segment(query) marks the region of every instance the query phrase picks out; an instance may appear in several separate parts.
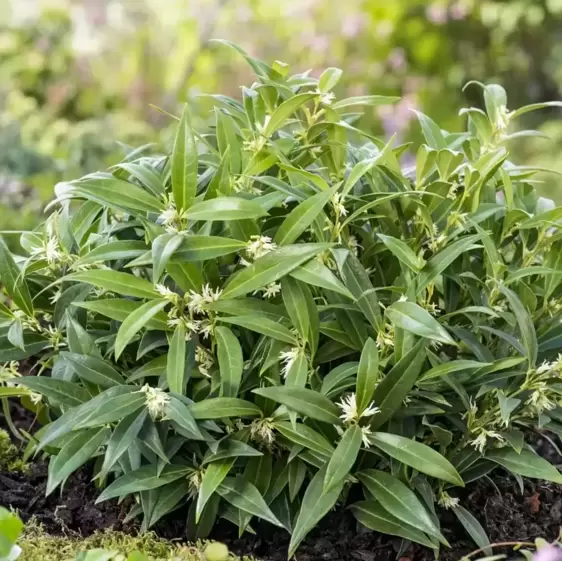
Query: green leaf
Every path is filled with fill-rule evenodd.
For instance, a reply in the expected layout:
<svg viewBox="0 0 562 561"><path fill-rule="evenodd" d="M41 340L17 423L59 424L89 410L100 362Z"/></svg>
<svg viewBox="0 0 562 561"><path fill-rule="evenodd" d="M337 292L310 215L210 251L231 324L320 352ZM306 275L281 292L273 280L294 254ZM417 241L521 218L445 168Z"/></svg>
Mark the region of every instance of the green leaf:
<svg viewBox="0 0 562 561"><path fill-rule="evenodd" d="M455 342L447 332L431 314L413 302L403 301L399 301L394 303L385 310L385 314L388 318L395 326L415 334L419 336L431 339L442 343L455 345Z"/></svg>
<svg viewBox="0 0 562 561"><path fill-rule="evenodd" d="M425 264L425 262L422 257L416 255L410 247L403 241L394 237L378 233L377 236L402 264L406 265L408 268L417 273L422 269Z"/></svg>
<svg viewBox="0 0 562 561"><path fill-rule="evenodd" d="M148 321L168 304L168 300L164 299L156 299L145 303L129 315L123 322L117 334L115 342L115 354L116 360L120 356L127 345L133 338L145 325Z"/></svg>
<svg viewBox="0 0 562 561"><path fill-rule="evenodd" d="M350 380L354 383L353 377L358 371L359 362L347 362L336 367L327 374L322 380L321 393L331 398L331 393L337 390L343 382L350 381Z"/></svg>
<svg viewBox="0 0 562 561"><path fill-rule="evenodd" d="M146 400L145 393L138 391L131 392L130 388L128 393L107 398L97 409L91 411L85 418L75 420L75 428L87 428L100 426L119 421L131 414L137 412L145 406Z"/></svg>
<svg viewBox="0 0 562 561"><path fill-rule="evenodd" d="M125 383L124 379L118 371L114 369L110 362L104 360L98 357L62 351L60 354L64 361L68 363L79 377L87 381L104 387L108 387Z"/></svg>
<svg viewBox="0 0 562 561"><path fill-rule="evenodd" d="M246 242L224 237L214 236L192 235L194 236L182 236L182 241L171 258L171 262L184 262L203 261L213 259L239 251L246 247Z"/></svg>
<svg viewBox="0 0 562 561"><path fill-rule="evenodd" d="M189 409L195 419L199 420L212 419L218 419L232 417L251 417L263 415L261 409L253 403L238 398L226 397L219 397L215 398L207 398L203 401L191 404Z"/></svg>
<svg viewBox="0 0 562 561"><path fill-rule="evenodd" d="M446 545L447 543L432 518L414 492L395 476L385 472L373 469L369 469L359 473L357 476L370 493L390 514L404 523L436 538Z"/></svg>
<svg viewBox="0 0 562 561"><path fill-rule="evenodd" d="M131 494L154 489L161 487L186 476L193 470L190 467L181 465L166 465L160 472L155 465L148 465L130 472L118 478L103 491L96 501L96 504L112 498L123 497Z"/></svg>
<svg viewBox="0 0 562 561"><path fill-rule="evenodd" d="M311 259L310 261L290 272L290 276L298 280L314 286L327 289L342 295L354 301L354 296L334 274L331 270L316 259Z"/></svg>
<svg viewBox="0 0 562 561"><path fill-rule="evenodd" d="M161 213L164 209L164 205L162 201L142 188L131 183L117 179L113 177L96 177L94 178L86 178L70 184L71 188L71 193L95 202L104 206L109 207L115 206L127 211L145 213Z"/></svg>
<svg viewBox="0 0 562 561"><path fill-rule="evenodd" d="M434 149L442 149L447 148L447 143L440 128L438 126L433 120L424 114L416 110L412 109L418 118L426 141L429 146Z"/></svg>
<svg viewBox="0 0 562 561"><path fill-rule="evenodd" d="M75 383L44 376L23 376L18 380L18 384L29 388L34 391L59 404L73 407L85 402L91 397L87 391Z"/></svg>
<svg viewBox="0 0 562 561"><path fill-rule="evenodd" d="M69 440L56 456L51 459L49 466L49 472L46 491L48 496L71 474L91 458L108 435L108 429L101 427L79 432Z"/></svg>
<svg viewBox="0 0 562 561"><path fill-rule="evenodd" d="M557 483L562 483L562 474L551 464L546 460L528 449L523 449L520 454L510 448L503 448L486 452L486 458L500 465L511 472L522 476L536 479L540 479Z"/></svg>
<svg viewBox="0 0 562 561"><path fill-rule="evenodd" d="M9 557L12 550L19 538L24 528L24 524L16 514L3 507L0 507L0 558L4 561L13 561L18 557Z"/></svg>
<svg viewBox="0 0 562 561"><path fill-rule="evenodd" d="M324 482L326 475L327 466L323 466L316 474L309 484L303 498L300 510L293 530L289 547L289 558L293 556L300 544L306 536L328 512L332 509L339 497L343 488L344 481L343 480L326 493L324 493Z"/></svg>
<svg viewBox="0 0 562 561"><path fill-rule="evenodd" d="M260 388L253 390L253 393L272 400L283 405L307 417L334 425L340 425L339 415L340 411L327 397L315 391L305 388L282 386L272 387Z"/></svg>
<svg viewBox="0 0 562 561"><path fill-rule="evenodd" d="M184 325L180 323L176 328L170 340L166 371L166 377L170 391L183 395L185 390L186 382L186 334Z"/></svg>
<svg viewBox="0 0 562 561"><path fill-rule="evenodd" d="M367 95L363 96L350 97L337 102L332 105L333 109L337 110L359 105L366 105L375 107L376 106L393 104L400 99L400 97L376 95Z"/></svg>
<svg viewBox="0 0 562 561"><path fill-rule="evenodd" d="M125 241L116 241L103 244L95 248L79 259L73 265L75 268L94 263L118 260L125 259L123 260L132 259L147 253L147 245L142 241L127 240Z"/></svg>
<svg viewBox="0 0 562 561"><path fill-rule="evenodd" d="M462 254L470 248L480 238L480 234L474 234L457 240L435 255L428 261L420 273L417 279L417 289L416 294L418 295L424 291L430 284Z"/></svg>
<svg viewBox="0 0 562 561"><path fill-rule="evenodd" d="M294 96L285 101L277 107L267 122L264 128L263 135L267 138L271 137L271 135L284 125L288 118L304 104L317 97L318 94L314 93L302 93Z"/></svg>
<svg viewBox="0 0 562 561"><path fill-rule="evenodd" d="M319 79L318 86L319 90L323 93L331 91L335 87L339 81L343 73L341 69L333 67L329 67L323 71Z"/></svg>
<svg viewBox="0 0 562 561"><path fill-rule="evenodd" d="M147 411L146 409L138 413L134 413L122 419L115 428L108 442L104 458L104 461L98 477L103 480L118 460L132 445L139 433L147 417Z"/></svg>
<svg viewBox="0 0 562 561"><path fill-rule="evenodd" d="M370 440L372 444L393 458L423 473L451 483L460 486L464 486L462 479L450 462L440 454L428 446L405 437L394 434L380 432L376 432L371 435Z"/></svg>
<svg viewBox="0 0 562 561"><path fill-rule="evenodd" d="M158 173L150 164L142 164L122 162L116 165L115 167L125 170L131 175L138 180L152 191L152 193L158 197L164 195L165 191L164 183Z"/></svg>
<svg viewBox="0 0 562 561"><path fill-rule="evenodd" d="M375 342L369 337L362 350L361 356L357 372L356 393L357 409L360 415L371 403L375 389L376 383L379 378L379 372L378 367L379 363L378 350Z"/></svg>
<svg viewBox="0 0 562 561"><path fill-rule="evenodd" d="M115 299L100 300L85 302L74 302L74 305L105 316L111 319L122 322L126 320L131 314L140 308L144 304L132 300L115 298ZM168 330L167 315L160 311L147 321L145 326L147 329Z"/></svg>
<svg viewBox="0 0 562 561"><path fill-rule="evenodd" d="M72 281L85 283L113 292L126 296L141 298L155 298L159 296L150 282L130 274L107 269L95 269L68 275L61 280L66 281Z"/></svg>
<svg viewBox="0 0 562 561"><path fill-rule="evenodd" d="M148 529L152 526L164 516L173 510L179 504L182 499L189 496L190 489L190 485L189 481L183 481L179 480L171 483L154 491L156 496L148 524ZM150 561L143 555L138 559L127 559L127 561Z"/></svg>
<svg viewBox="0 0 562 561"><path fill-rule="evenodd" d="M175 205L179 212L189 208L195 198L197 190L197 182L198 158L196 141L192 129L187 104L184 107L182 114L176 133L171 159L171 167L172 189Z"/></svg>
<svg viewBox="0 0 562 561"><path fill-rule="evenodd" d="M196 522L198 522L205 506L213 494L217 490L228 474L237 458L233 457L220 461L214 462L208 465L203 476L199 490L196 506Z"/></svg>
<svg viewBox="0 0 562 561"><path fill-rule="evenodd" d="M229 503L243 511L263 519L277 526L284 527L281 523L270 510L262 496L255 486L241 477L226 477L217 488L218 494Z"/></svg>
<svg viewBox="0 0 562 561"><path fill-rule="evenodd" d="M478 547L483 550L484 555L492 555L492 547L486 547L490 545L490 541L484 529L477 519L468 511L459 504L451 509L459 521L474 541Z"/></svg>
<svg viewBox="0 0 562 561"><path fill-rule="evenodd" d="M301 446L303 446L327 457L331 457L334 451L334 447L324 436L305 424L299 423L294 423L282 421L277 421L274 425L276 430L278 430L284 437Z"/></svg>
<svg viewBox="0 0 562 561"><path fill-rule="evenodd" d="M461 371L479 369L491 365L491 363L486 363L469 360L460 359L458 360L454 360L440 364L428 370L420 377L419 382L421 382L435 378L444 376L451 373Z"/></svg>
<svg viewBox="0 0 562 561"><path fill-rule="evenodd" d="M258 259L251 265L240 270L230 277L225 286L221 298L235 298L246 294L251 291L259 290L265 286L278 280L318 254L330 248L330 244L304 244L299 244L286 246L270 252Z"/></svg>
<svg viewBox="0 0 562 561"><path fill-rule="evenodd" d="M380 408L380 412L373 417L371 424L372 428L377 428L381 426L401 407L403 401L414 386L418 378L420 371L425 360L425 348L426 342L421 338L407 354L403 356L395 366L388 372L377 386L374 393L374 398L376 405Z"/></svg>
<svg viewBox="0 0 562 561"><path fill-rule="evenodd" d="M227 221L260 218L268 214L263 207L254 201L240 198L230 197L221 197L196 203L187 211L186 216L190 220L213 221Z"/></svg>
<svg viewBox="0 0 562 561"><path fill-rule="evenodd" d="M311 338L311 318L309 314L309 303L311 299L313 309L316 314L316 322L318 324L316 308L309 289L306 284L302 284L288 276L282 279L281 284L281 292L285 306L294 326L299 334L303 342L308 342Z"/></svg>
<svg viewBox="0 0 562 561"><path fill-rule="evenodd" d="M165 233L157 237L152 244L153 281L155 285L158 283L168 263L184 239L184 236L177 234L169 234Z"/></svg>
<svg viewBox="0 0 562 561"><path fill-rule="evenodd" d="M280 246L286 246L293 243L298 239L300 235L306 231L322 211L322 210L333 194L333 190L329 190L317 194L303 201L291 211L279 227L273 240Z"/></svg>
<svg viewBox="0 0 562 561"><path fill-rule="evenodd" d="M333 488L339 486L344 480L352 468L356 460L362 445L362 429L357 425L351 425L346 430L342 437L327 466L323 487L324 493L328 492Z"/></svg>
<svg viewBox="0 0 562 561"><path fill-rule="evenodd" d="M289 329L278 322L264 316L256 315L249 315L245 316L221 317L218 321L240 326L264 335L271 338L291 344L296 345L297 341L295 336Z"/></svg>
<svg viewBox="0 0 562 561"><path fill-rule="evenodd" d="M33 306L28 287L19 268L3 239L0 237L0 281L18 308L22 310L29 316L33 316Z"/></svg>
<svg viewBox="0 0 562 561"><path fill-rule="evenodd" d="M507 299L514 314L518 324L522 342L527 352L527 357L530 367L535 366L537 360L538 348L537 338L532 318L527 310L523 305L521 301L513 291L500 284L499 290Z"/></svg>
<svg viewBox="0 0 562 561"><path fill-rule="evenodd" d="M172 395L165 407L166 417L175 422L189 434L192 439L197 440L205 440L195 420L192 410L179 399Z"/></svg>
<svg viewBox="0 0 562 561"><path fill-rule="evenodd" d="M408 526L388 512L380 505L374 501L361 501L350 506L350 509L357 520L366 527L377 532L397 536L423 545L429 548L435 548L434 544L420 531L415 527Z"/></svg>
<svg viewBox="0 0 562 561"><path fill-rule="evenodd" d="M215 453L209 450L201 462L201 465L222 460L228 458L232 457L236 458L241 457L253 457L262 456L263 454L251 446L237 439L235 434L235 436L227 438L221 440Z"/></svg>
<svg viewBox="0 0 562 561"><path fill-rule="evenodd" d="M221 381L221 397L237 397L242 377L243 367L243 358L242 349L238 340L229 328L221 326L215 328L215 337L217 345L217 352Z"/></svg>

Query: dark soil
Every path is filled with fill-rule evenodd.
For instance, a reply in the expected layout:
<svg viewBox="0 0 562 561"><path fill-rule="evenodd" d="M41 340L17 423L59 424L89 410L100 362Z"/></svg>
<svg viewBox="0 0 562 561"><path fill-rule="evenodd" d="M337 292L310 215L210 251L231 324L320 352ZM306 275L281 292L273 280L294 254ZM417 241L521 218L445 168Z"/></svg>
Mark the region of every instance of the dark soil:
<svg viewBox="0 0 562 561"><path fill-rule="evenodd" d="M135 530L133 526L124 527L122 521L128 509L111 501L94 505L98 492L93 485L91 469L83 469L69 478L62 493L56 492L45 499L47 465L41 461L34 464L27 474L0 473L0 504L16 508L25 521L34 515L50 533L78 532L85 536L104 528ZM562 520L562 486L539 481L526 480L523 495L515 479L505 477L498 469L493 480L482 479L458 495L463 506L480 520L493 543L520 540L529 541L539 536L553 541L558 537ZM369 531L357 524L348 511L336 511L327 516L317 529L310 533L298 550L297 561L395 561L398 557L402 561L433 561L433 553L421 546L413 545L406 551L400 551L400 540ZM266 524L256 527L257 536L249 535L238 538L237 529L227 523L220 523L211 538L225 542L238 555L253 555L264 561L285 561L289 542L288 534ZM451 512L445 511L442 516L444 534L453 547L442 550L440 558L444 561L456 561L476 547ZM156 529L159 534L168 538L185 538L186 512L181 509L159 524ZM553 464L561 463L562 459L546 439L538 438L534 444ZM13 413L19 425L26 419L20 410Z"/></svg>

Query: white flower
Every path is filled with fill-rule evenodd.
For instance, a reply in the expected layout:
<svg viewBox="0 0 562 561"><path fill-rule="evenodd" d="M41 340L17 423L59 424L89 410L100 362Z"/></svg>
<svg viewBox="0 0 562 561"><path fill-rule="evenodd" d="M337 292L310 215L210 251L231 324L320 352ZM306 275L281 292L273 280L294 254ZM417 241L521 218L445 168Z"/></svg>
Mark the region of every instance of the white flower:
<svg viewBox="0 0 562 561"><path fill-rule="evenodd" d="M266 298L272 298L276 296L281 290L281 285L278 283L274 282L266 286L263 292L263 297Z"/></svg>
<svg viewBox="0 0 562 561"><path fill-rule="evenodd" d="M474 439L470 443L475 449L481 453L483 453L487 443L488 438L496 439L499 443L504 443L505 439L500 434L495 431L489 431L482 428L480 434Z"/></svg>
<svg viewBox="0 0 562 561"><path fill-rule="evenodd" d="M546 410L552 410L557 406L556 402L551 399L547 393L547 387L545 382L540 382L536 388L531 394L527 402L532 406L540 413Z"/></svg>
<svg viewBox="0 0 562 561"><path fill-rule="evenodd" d="M316 93L321 97L319 99L321 104L326 105L331 105L333 101L334 101L336 96L333 92L322 92L316 89Z"/></svg>
<svg viewBox="0 0 562 561"><path fill-rule="evenodd" d="M358 254L358 248L361 247L358 242L356 237L352 235L350 235L348 241L348 246L354 255L357 256Z"/></svg>
<svg viewBox="0 0 562 561"><path fill-rule="evenodd" d="M343 397L340 402L336 404L342 411L342 415L340 417L344 423L356 422L361 418L372 416L380 412L379 408L375 406L373 402L359 414L357 406L356 394L354 392Z"/></svg>
<svg viewBox="0 0 562 561"><path fill-rule="evenodd" d="M363 445L367 448L369 448L372 444L371 438L373 434L369 426L363 426L365 427L361 427L362 439Z"/></svg>
<svg viewBox="0 0 562 561"><path fill-rule="evenodd" d="M138 391L146 394L145 404L151 417L154 419L164 416L166 406L170 401L170 397L164 391L159 388L154 388L147 384L146 384Z"/></svg>
<svg viewBox="0 0 562 561"><path fill-rule="evenodd" d="M250 140L243 143L243 149L250 152L255 153L259 152L265 145L267 141L266 137L260 136L256 136Z"/></svg>
<svg viewBox="0 0 562 561"><path fill-rule="evenodd" d="M253 259L258 259L273 250L277 249L277 245L273 243L271 238L267 236L253 235L248 243L246 250L249 256Z"/></svg>
<svg viewBox="0 0 562 561"><path fill-rule="evenodd" d="M0 383L7 382L17 377L21 376L18 370L19 364L17 361L11 361L0 366Z"/></svg>
<svg viewBox="0 0 562 561"><path fill-rule="evenodd" d="M283 377L286 378L294 363L301 354L302 353L302 349L298 347L294 347L288 351L284 351L279 354L279 358L284 364L282 372Z"/></svg>
<svg viewBox="0 0 562 561"><path fill-rule="evenodd" d="M159 216L157 220L157 223L165 226L169 226L176 223L180 219L178 212L174 206L170 206L170 207L163 211Z"/></svg>
<svg viewBox="0 0 562 561"><path fill-rule="evenodd" d="M406 302L408 301L408 297L404 294L402 294L399 299L398 302Z"/></svg>
<svg viewBox="0 0 562 561"><path fill-rule="evenodd" d="M172 301L176 300L177 296L178 295L169 288L162 284L156 284L155 288L156 290L160 295L168 300Z"/></svg>
<svg viewBox="0 0 562 561"><path fill-rule="evenodd" d="M214 291L209 284L206 284L203 288L202 293L199 294L192 290L186 296L188 301L187 303L189 310L193 313L207 313L203 308L205 304L209 304L216 301L220 298L222 291L218 289Z"/></svg>
<svg viewBox="0 0 562 561"><path fill-rule="evenodd" d="M37 405L41 403L42 399L42 395L36 392L34 392L32 391L29 395L29 397L31 401L34 405Z"/></svg>
<svg viewBox="0 0 562 561"><path fill-rule="evenodd" d="M210 338L209 337L212 333L214 328L213 324L209 321L207 320L203 320L199 322L198 332L202 335L204 339Z"/></svg>
<svg viewBox="0 0 562 561"><path fill-rule="evenodd" d="M197 346L195 354L195 359L199 366L199 370L205 377L210 378L210 370L214 365L214 359L210 353L202 346Z"/></svg>
<svg viewBox="0 0 562 561"><path fill-rule="evenodd" d="M62 292L59 288L49 299L49 300L51 304L55 304L58 301L62 294Z"/></svg>
<svg viewBox="0 0 562 561"><path fill-rule="evenodd" d="M257 419L252 422L250 426L250 437L252 440L262 444L269 448L275 443L275 434L273 428L273 422L267 418L265 419Z"/></svg>
<svg viewBox="0 0 562 561"><path fill-rule="evenodd" d="M549 372L555 368L556 367L556 363L544 361L536 370L537 374L543 374Z"/></svg>
<svg viewBox="0 0 562 561"><path fill-rule="evenodd" d="M460 499L452 497L446 492L442 491L438 502L439 506L444 507L442 508L448 509L453 508L459 505Z"/></svg>
<svg viewBox="0 0 562 561"><path fill-rule="evenodd" d="M332 203L337 214L341 216L347 216L348 213L347 210L343 204L343 195L340 193L335 192L332 196Z"/></svg>
<svg viewBox="0 0 562 561"><path fill-rule="evenodd" d="M270 115L266 115L264 121L264 123L262 124L257 123L256 125L256 129L257 129L259 133L263 134L265 133L265 129L271 118L271 116Z"/></svg>
<svg viewBox="0 0 562 561"><path fill-rule="evenodd" d="M447 194L447 198L453 200L455 200L457 193L457 192L459 185L457 184L452 184Z"/></svg>

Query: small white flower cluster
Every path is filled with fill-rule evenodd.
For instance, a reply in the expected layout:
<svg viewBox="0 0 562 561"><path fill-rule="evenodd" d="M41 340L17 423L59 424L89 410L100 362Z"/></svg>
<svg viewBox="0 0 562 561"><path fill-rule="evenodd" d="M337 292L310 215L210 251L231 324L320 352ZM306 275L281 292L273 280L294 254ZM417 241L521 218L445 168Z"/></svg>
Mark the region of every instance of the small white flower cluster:
<svg viewBox="0 0 562 561"><path fill-rule="evenodd" d="M441 234L436 237L434 237L429 241L428 245L430 249L434 252L436 252L440 250L445 243L447 239L447 237L445 234Z"/></svg>
<svg viewBox="0 0 562 561"><path fill-rule="evenodd" d="M351 393L341 399L339 403L335 404L342 410L342 414L340 417L345 425L358 424L360 419L370 417L380 412L379 408L375 406L374 401L370 404L361 412L358 410L356 393ZM371 445L371 437L373 433L368 425L359 428L361 428L363 446L368 447ZM340 436L344 434L344 429L339 426L335 426L336 430Z"/></svg>
<svg viewBox="0 0 562 561"><path fill-rule="evenodd" d="M455 200L457 196L457 191L459 187L460 186L456 183L453 183L449 189L447 196L448 199Z"/></svg>
<svg viewBox="0 0 562 561"><path fill-rule="evenodd" d="M331 201L335 211L338 216L343 216L343 217L347 216L348 212L343 203L344 196L340 193L337 192L332 195Z"/></svg>
<svg viewBox="0 0 562 561"><path fill-rule="evenodd" d="M282 376L286 379L292 367L295 362L299 357L304 355L304 349L300 347L293 347L288 351L284 351L279 354L279 358L283 363Z"/></svg>
<svg viewBox="0 0 562 561"><path fill-rule="evenodd" d="M498 113L496 123L496 128L500 135L501 136L506 132L509 125L510 119L511 118L510 113L505 105L501 105L498 109Z"/></svg>
<svg viewBox="0 0 562 561"><path fill-rule="evenodd" d="M158 293L164 298L172 303L177 304L179 300L179 295L173 291L168 287L162 284L156 284L155 288Z"/></svg>
<svg viewBox="0 0 562 561"><path fill-rule="evenodd" d="M205 304L210 304L219 300L222 290L219 289L213 290L208 282L203 288L201 294L191 290L188 295L186 292L185 298L190 312L199 314L208 315L208 311L204 309Z"/></svg>
<svg viewBox="0 0 562 561"><path fill-rule="evenodd" d="M254 260L258 259L262 257L268 253L277 249L277 245L273 242L271 238L267 236L254 235L251 236L246 248L246 251L249 257Z"/></svg>
<svg viewBox="0 0 562 561"><path fill-rule="evenodd" d="M173 234L178 233L182 230L181 222L185 217L185 211L178 212L175 206L172 202L168 201L168 205L167 209L162 212L157 219L157 223L165 227L167 233Z"/></svg>
<svg viewBox="0 0 562 561"><path fill-rule="evenodd" d="M385 323L384 328L377 333L376 344L377 348L381 350L394 347L394 326L389 323ZM405 301L404 299L400 301Z"/></svg>
<svg viewBox="0 0 562 561"><path fill-rule="evenodd" d="M19 363L16 361L10 361L12 362L2 364L0 367L0 383L4 383L7 385L13 384L13 379L22 376L19 372Z"/></svg>
<svg viewBox="0 0 562 561"><path fill-rule="evenodd" d="M244 141L243 145L243 149L252 153L256 153L260 152L267 142L266 138L262 136L256 135L250 140Z"/></svg>
<svg viewBox="0 0 562 561"><path fill-rule="evenodd" d="M198 368L202 375L208 378L211 376L210 371L215 363L214 357L211 354L207 349L201 346L197 346L195 353L195 359L198 364Z"/></svg>
<svg viewBox="0 0 562 561"><path fill-rule="evenodd" d="M146 397L145 404L150 415L154 419L165 417L166 412L165 411L167 405L170 401L170 397L164 391L159 388L154 388L147 384L145 384L138 392L144 393Z"/></svg>
<svg viewBox="0 0 562 561"><path fill-rule="evenodd" d="M496 431L484 429L484 428L480 426L478 435L468 443L475 448L478 452L483 453L488 443L488 439L493 439L502 444L505 443L505 438L501 434Z"/></svg>
<svg viewBox="0 0 562 561"><path fill-rule="evenodd" d="M456 211L451 211L447 218L447 225L451 227L459 227L463 226L466 222L468 214L467 213L463 213Z"/></svg>
<svg viewBox="0 0 562 561"><path fill-rule="evenodd" d="M446 491L441 491L439 500L438 501L438 505L445 509L449 509L454 508L458 506L460 501L459 498L455 498L450 496Z"/></svg>
<svg viewBox="0 0 562 561"><path fill-rule="evenodd" d="M273 282L266 286L262 289L257 290L252 293L255 295L262 291L262 296L269 299L273 298L281 292L281 283Z"/></svg>
<svg viewBox="0 0 562 561"><path fill-rule="evenodd" d="M252 422L249 428L251 440L258 443L269 449L271 449L275 441L274 425L272 420L268 418L257 419Z"/></svg>
<svg viewBox="0 0 562 561"><path fill-rule="evenodd" d="M328 106L332 104L336 97L334 93L332 92L321 92L320 90L316 90L315 93L319 95L319 101L322 105L326 105Z"/></svg>

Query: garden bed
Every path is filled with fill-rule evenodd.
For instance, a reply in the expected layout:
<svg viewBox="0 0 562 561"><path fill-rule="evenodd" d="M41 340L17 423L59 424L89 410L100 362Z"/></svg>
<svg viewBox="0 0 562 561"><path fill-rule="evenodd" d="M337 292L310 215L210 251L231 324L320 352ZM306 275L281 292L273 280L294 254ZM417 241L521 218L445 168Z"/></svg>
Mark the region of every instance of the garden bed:
<svg viewBox="0 0 562 561"><path fill-rule="evenodd" d="M107 501L96 505L95 501L99 493L92 482L91 466L82 468L70 477L62 492L45 497L48 469L46 462L38 461L31 464L27 473L0 472L0 495L2 504L16 509L25 522L35 518L49 534L90 536L101 530L110 529L136 534L138 526L134 523L123 523L129 504L118 505L116 501ZM493 543L512 541L528 541L538 537L553 541L559 536L562 519L562 485L526 479L523 494L514 478L497 476L492 480L481 479L461 492L462 505L478 517ZM395 559L400 547L400 540L362 528L348 511L338 510L329 514L301 545L298 555L298 561L390 561ZM256 537L248 533L239 539L236 527L227 522L220 522L210 537L226 543L233 552L239 555L252 555L263 561L285 561L290 535L268 524L258 525ZM456 560L475 549L474 545L454 516L441 509L444 533L452 548L442 548L440 557L443 561ZM169 540L187 540L185 531L186 509L179 509L157 524L155 530L158 535ZM414 544L402 554L402 558L429 561L433 560L433 551ZM549 442L539 437L534 444L537 450L553 464L559 463L560 457ZM20 407L12 404L16 424L25 429L25 418Z"/></svg>

